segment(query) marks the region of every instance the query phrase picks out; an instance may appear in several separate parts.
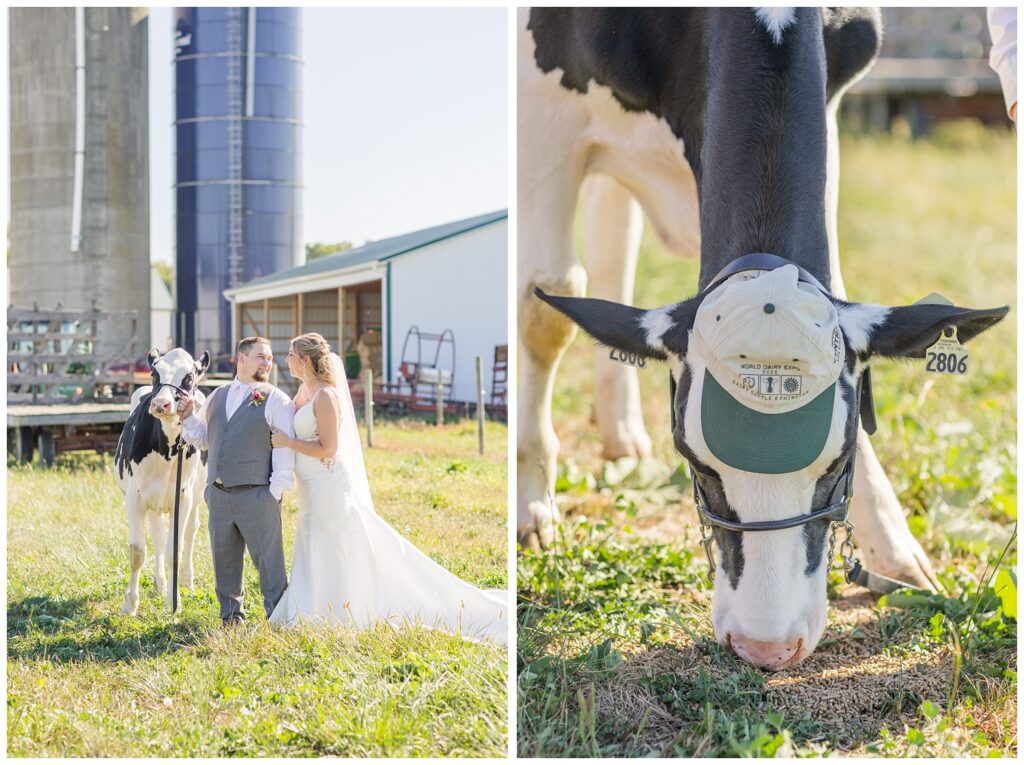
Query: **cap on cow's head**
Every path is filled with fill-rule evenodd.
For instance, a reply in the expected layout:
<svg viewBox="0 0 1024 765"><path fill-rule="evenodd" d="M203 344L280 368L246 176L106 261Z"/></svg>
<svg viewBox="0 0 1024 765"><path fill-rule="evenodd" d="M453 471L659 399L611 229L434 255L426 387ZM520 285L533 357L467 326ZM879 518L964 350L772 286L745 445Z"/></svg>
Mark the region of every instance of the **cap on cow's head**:
<svg viewBox="0 0 1024 765"><path fill-rule="evenodd" d="M734 275L705 298L696 312L691 340L699 345L705 363L701 415L702 434L710 450L728 466L755 473L777 474L793 472L809 465L825 446L844 356L838 313L833 303L815 286L800 281L796 266L788 265L768 272L748 271Z"/></svg>
<svg viewBox="0 0 1024 765"><path fill-rule="evenodd" d="M980 310L928 304L892 308L840 301L802 277L794 265L741 272L715 283L692 299L648 311L601 300L548 295L537 289L537 296L573 320L601 344L644 357L667 360L677 385L673 407L673 434L676 447L689 462L707 507L719 517L742 523L774 521L807 514L828 504L846 477L856 444L861 376L878 357L921 358L947 327L954 327L964 343L1005 317L1008 307ZM789 528L752 533L716 527L717 565L724 575L716 578L712 617L716 638L749 662L770 670L790 666L811 653L824 631L827 615L826 591L828 518Z"/></svg>

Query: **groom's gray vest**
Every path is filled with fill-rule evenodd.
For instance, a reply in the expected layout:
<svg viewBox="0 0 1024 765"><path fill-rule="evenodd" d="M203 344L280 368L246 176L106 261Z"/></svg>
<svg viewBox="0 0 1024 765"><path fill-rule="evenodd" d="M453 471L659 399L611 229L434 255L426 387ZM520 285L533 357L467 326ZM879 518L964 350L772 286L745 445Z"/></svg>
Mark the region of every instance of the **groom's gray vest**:
<svg viewBox="0 0 1024 765"><path fill-rule="evenodd" d="M229 421L226 414L227 390L217 392L212 398L212 405L207 417L208 466L208 484L213 485L217 480L226 487L249 485L267 485L272 471L272 460L271 429L266 420L265 408L273 386L261 384L254 388L267 396L263 404L257 406L250 403L251 397L244 399Z"/></svg>

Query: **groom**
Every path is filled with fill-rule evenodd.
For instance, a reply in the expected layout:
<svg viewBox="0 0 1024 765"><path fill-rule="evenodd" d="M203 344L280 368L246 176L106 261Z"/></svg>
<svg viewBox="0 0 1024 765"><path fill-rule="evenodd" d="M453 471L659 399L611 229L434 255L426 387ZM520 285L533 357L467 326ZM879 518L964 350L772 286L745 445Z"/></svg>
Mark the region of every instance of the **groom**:
<svg viewBox="0 0 1024 765"><path fill-rule="evenodd" d="M242 338L236 349L236 376L230 385L220 387L207 399L201 410L193 411L193 402L183 395L179 404L185 441L208 451L208 484L204 495L209 511L209 527L217 596L224 626L244 622L243 558L246 547L258 571L265 612L269 617L287 586L282 538L281 503L282 493L293 485L294 451L271 446L271 426L294 437L292 403L287 395L268 383L273 357L269 339L257 336Z"/></svg>

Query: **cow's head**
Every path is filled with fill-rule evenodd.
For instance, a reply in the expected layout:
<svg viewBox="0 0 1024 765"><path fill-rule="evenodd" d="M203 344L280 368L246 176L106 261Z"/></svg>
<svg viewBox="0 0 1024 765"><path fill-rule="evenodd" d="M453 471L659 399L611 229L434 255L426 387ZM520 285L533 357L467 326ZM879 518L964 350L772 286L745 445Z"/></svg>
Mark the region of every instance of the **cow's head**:
<svg viewBox="0 0 1024 765"><path fill-rule="evenodd" d="M952 327L964 343L1002 319L1009 308L974 310L945 305L923 304L892 308L839 301L800 279L794 264L770 270L739 272L688 301L649 311L595 299L549 296L537 290L538 296L573 320L600 343L638 356L667 360L677 385L673 407L674 445L689 462L709 510L722 518L743 523L783 520L825 507L843 494L845 471L855 450L860 382L868 366L877 358L921 358L942 333ZM826 585L829 520L821 519L789 529L752 532L715 528L719 571L714 585L713 622L716 639L750 662L770 670L793 665L812 652L824 631L827 616Z"/></svg>
<svg viewBox="0 0 1024 765"><path fill-rule="evenodd" d="M149 405L149 413L158 418L165 427L178 422L177 403L183 392L193 396L200 379L208 369L210 362L210 352L205 350L197 362L188 352L181 348L175 348L162 357L158 349L153 349L148 353L148 358L153 380L153 390Z"/></svg>

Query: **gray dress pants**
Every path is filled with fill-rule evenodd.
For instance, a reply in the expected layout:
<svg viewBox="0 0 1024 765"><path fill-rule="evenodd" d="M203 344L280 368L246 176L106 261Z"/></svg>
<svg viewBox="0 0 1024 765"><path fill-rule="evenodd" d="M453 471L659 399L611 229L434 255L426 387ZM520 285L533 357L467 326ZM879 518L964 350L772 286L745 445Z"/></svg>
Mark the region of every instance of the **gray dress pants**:
<svg viewBox="0 0 1024 765"><path fill-rule="evenodd" d="M217 596L222 619L245 619L244 606L243 560L246 547L258 572L265 612L268 618L282 596L287 585L282 536L281 506L269 491L269 486L222 488L212 484L207 487L205 497L209 510L209 530Z"/></svg>

